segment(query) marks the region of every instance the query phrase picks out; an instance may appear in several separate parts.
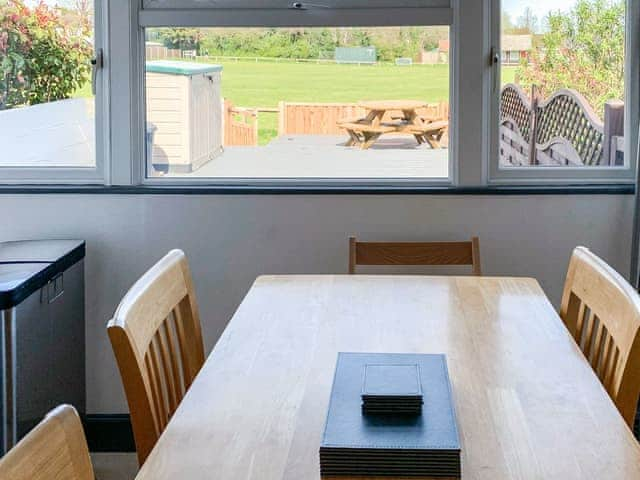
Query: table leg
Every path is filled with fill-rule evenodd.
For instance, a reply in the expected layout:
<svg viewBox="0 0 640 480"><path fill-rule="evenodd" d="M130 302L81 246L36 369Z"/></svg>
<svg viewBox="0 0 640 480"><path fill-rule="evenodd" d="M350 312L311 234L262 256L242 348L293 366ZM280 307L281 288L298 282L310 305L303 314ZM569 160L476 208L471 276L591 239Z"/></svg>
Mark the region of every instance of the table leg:
<svg viewBox="0 0 640 480"><path fill-rule="evenodd" d="M360 145L361 150L365 150L371 147L380 136L382 134L378 133L370 133L364 135L364 140Z"/></svg>
<svg viewBox="0 0 640 480"><path fill-rule="evenodd" d="M355 146L360 144L361 140L359 136L352 130L347 130L348 133L350 138L348 140L346 144L348 146Z"/></svg>
<svg viewBox="0 0 640 480"><path fill-rule="evenodd" d="M438 141L433 135L428 135L428 134L424 136L426 140L433 149L437 149L441 148L441 147Z"/></svg>

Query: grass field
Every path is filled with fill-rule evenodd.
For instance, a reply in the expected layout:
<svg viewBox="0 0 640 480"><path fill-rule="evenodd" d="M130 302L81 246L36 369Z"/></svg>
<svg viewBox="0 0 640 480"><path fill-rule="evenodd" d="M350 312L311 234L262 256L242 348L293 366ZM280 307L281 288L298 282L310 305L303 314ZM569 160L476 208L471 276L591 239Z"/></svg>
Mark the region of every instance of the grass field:
<svg viewBox="0 0 640 480"><path fill-rule="evenodd" d="M356 102L361 100L392 99L420 99L432 102L447 100L449 91L448 66L444 65L399 67L391 65L359 66L355 65L296 63L258 63L242 62L223 62L222 87L222 94L237 106L252 107L276 107L279 101L322 102ZM259 144L265 144L277 135L277 113L260 113L259 118Z"/></svg>
<svg viewBox="0 0 640 480"><path fill-rule="evenodd" d="M414 65L410 66L378 65L368 66L281 62L230 61L217 63L223 64L222 85L222 94L237 106L246 107L277 107L279 101L320 102L356 102L362 100L401 99L417 99L435 103L449 99L449 65ZM259 143L264 144L277 135L277 113L259 113ZM515 71L514 67L504 67L503 72L503 82L513 81ZM87 96L91 94L88 86L77 92L77 96Z"/></svg>

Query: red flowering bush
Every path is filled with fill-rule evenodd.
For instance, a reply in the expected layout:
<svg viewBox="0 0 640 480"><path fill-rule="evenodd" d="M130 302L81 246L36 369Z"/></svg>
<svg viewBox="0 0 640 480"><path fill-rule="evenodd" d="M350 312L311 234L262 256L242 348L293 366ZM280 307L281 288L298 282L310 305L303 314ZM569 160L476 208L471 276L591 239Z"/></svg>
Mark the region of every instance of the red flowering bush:
<svg viewBox="0 0 640 480"><path fill-rule="evenodd" d="M0 110L23 105L30 105L68 98L88 80L90 72L91 42L91 26L87 20L71 26L63 24L58 10L41 2L33 8L26 6L22 0L0 0Z"/></svg>

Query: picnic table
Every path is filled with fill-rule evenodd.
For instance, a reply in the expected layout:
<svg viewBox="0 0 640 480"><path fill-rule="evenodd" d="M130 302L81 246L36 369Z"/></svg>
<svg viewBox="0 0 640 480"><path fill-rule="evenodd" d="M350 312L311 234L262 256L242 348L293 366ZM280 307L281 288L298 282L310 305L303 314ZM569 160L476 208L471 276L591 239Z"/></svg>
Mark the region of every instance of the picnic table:
<svg viewBox="0 0 640 480"><path fill-rule="evenodd" d="M362 149L367 149L373 145L381 135L391 133L412 134L419 144L427 143L433 148L441 148L440 141L448 128L448 121L444 119L432 119L424 118L419 114L419 110L427 108L428 104L422 101L408 100L388 100L386 101L366 101L357 103L368 113L362 118L339 120L338 125L346 130L349 135L348 146L358 146Z"/></svg>

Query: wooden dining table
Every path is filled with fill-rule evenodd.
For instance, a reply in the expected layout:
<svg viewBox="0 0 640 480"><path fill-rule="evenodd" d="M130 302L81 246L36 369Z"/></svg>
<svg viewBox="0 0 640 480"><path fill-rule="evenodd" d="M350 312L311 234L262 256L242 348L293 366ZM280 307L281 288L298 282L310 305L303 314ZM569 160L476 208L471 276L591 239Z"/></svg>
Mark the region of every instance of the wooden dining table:
<svg viewBox="0 0 640 480"><path fill-rule="evenodd" d="M640 479L640 447L554 310L537 281L529 278L332 275L307 276L264 276L257 279L234 315L137 477L141 480L245 480L314 480L320 478L318 455L338 352L389 352L442 353L447 357L462 448L462 480Z"/></svg>

